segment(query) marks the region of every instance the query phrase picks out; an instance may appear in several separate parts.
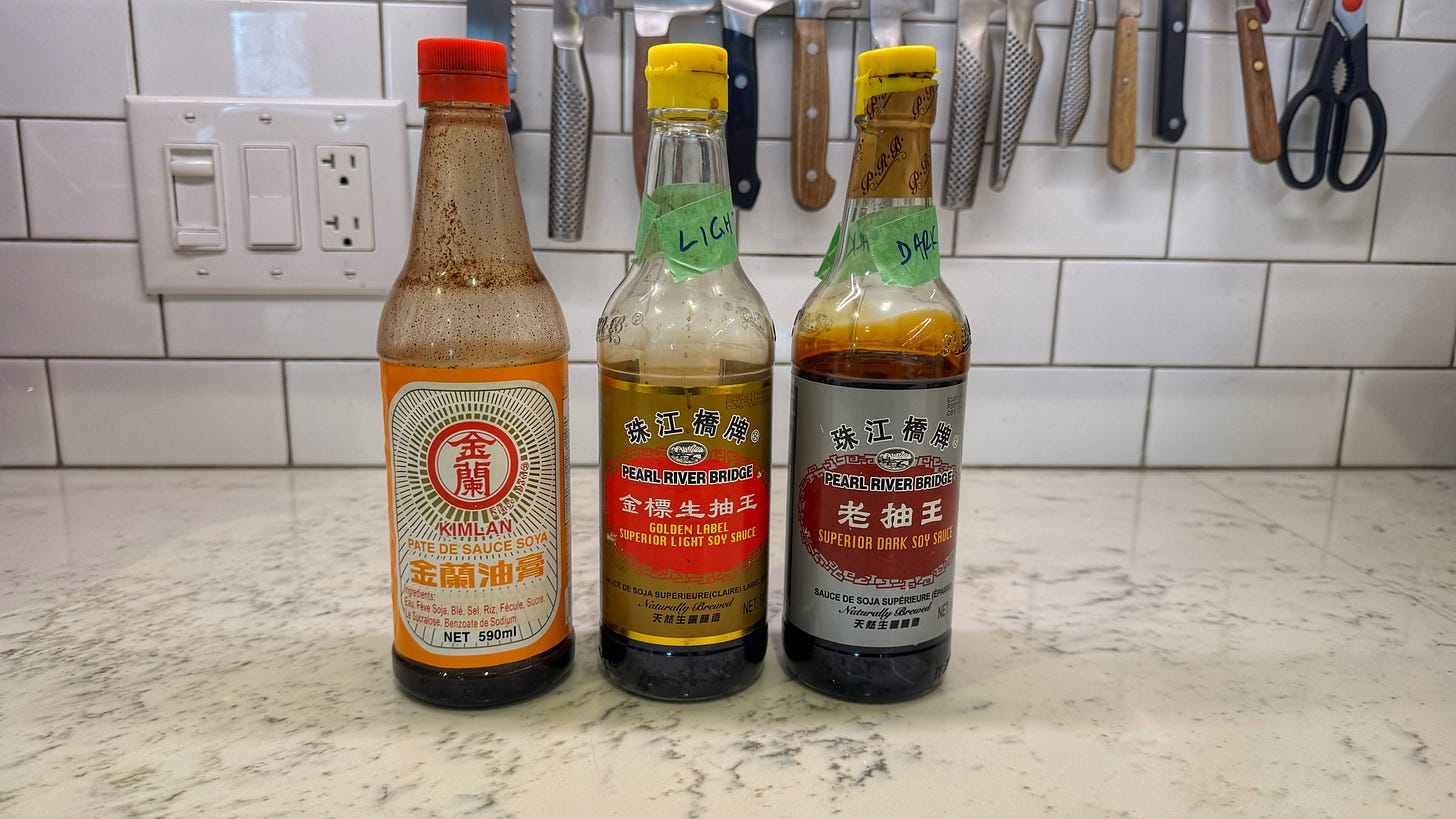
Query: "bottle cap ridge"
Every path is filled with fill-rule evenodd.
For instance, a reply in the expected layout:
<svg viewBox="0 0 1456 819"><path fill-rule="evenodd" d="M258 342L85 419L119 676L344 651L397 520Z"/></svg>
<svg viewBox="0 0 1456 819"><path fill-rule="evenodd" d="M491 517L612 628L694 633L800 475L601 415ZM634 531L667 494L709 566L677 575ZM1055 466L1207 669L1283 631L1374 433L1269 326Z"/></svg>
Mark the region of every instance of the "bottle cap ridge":
<svg viewBox="0 0 1456 819"><path fill-rule="evenodd" d="M645 74L648 88L647 109L697 109L715 111L727 111L727 54L725 49L712 45L685 43L655 45L649 51Z"/></svg>
<svg viewBox="0 0 1456 819"><path fill-rule="evenodd" d="M503 44L491 41L461 38L428 38L418 41L417 54L421 104L440 101L480 102L504 105L510 105L506 48Z"/></svg>
<svg viewBox="0 0 1456 819"><path fill-rule="evenodd" d="M930 46L899 46L862 52L858 58L858 69L855 81L855 116L864 115L866 101L873 96L898 91L913 91L936 84L936 50Z"/></svg>

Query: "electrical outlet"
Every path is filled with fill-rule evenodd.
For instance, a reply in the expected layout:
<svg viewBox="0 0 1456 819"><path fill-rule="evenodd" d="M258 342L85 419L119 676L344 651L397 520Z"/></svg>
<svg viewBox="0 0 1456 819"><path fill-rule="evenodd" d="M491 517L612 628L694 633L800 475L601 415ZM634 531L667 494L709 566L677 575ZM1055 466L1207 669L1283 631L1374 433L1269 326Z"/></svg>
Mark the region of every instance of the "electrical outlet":
<svg viewBox="0 0 1456 819"><path fill-rule="evenodd" d="M372 251L374 247L373 192L368 146L320 145L316 147L317 163L317 185L319 209L320 244L324 251Z"/></svg>

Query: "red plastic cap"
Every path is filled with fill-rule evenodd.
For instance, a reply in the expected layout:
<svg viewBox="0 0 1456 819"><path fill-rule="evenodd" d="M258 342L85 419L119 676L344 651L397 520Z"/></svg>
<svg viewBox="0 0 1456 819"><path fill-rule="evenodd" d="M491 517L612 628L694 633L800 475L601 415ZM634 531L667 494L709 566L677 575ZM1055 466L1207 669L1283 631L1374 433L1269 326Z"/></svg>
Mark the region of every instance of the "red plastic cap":
<svg viewBox="0 0 1456 819"><path fill-rule="evenodd" d="M419 40L417 53L421 104L444 101L478 102L509 105L509 93L507 77L507 55L505 46L497 42L459 38L431 38Z"/></svg>

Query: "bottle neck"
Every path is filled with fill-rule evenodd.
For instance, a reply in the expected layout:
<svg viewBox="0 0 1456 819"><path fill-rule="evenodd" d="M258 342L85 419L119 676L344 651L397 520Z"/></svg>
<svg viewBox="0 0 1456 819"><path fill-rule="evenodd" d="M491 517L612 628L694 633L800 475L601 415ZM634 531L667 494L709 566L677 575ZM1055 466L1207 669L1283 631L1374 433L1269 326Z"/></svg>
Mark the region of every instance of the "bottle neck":
<svg viewBox="0 0 1456 819"><path fill-rule="evenodd" d="M851 223L873 212L895 207L932 206L931 140L930 131L935 118L936 87L932 85L918 90L893 92L873 97L866 102L865 113L856 118L857 138L847 187L844 220L841 230L846 234Z"/></svg>
<svg viewBox="0 0 1456 819"><path fill-rule="evenodd" d="M449 102L428 104L422 140L410 252L413 262L423 262L428 273L442 275L456 270L460 264L480 268L479 275L489 276L492 262L534 264L503 105Z"/></svg>
<svg viewBox="0 0 1456 819"><path fill-rule="evenodd" d="M684 183L705 183L728 187L729 175L724 128L726 115L721 112L692 109L656 109L650 112L651 128L644 186L644 193L649 195L662 186Z"/></svg>

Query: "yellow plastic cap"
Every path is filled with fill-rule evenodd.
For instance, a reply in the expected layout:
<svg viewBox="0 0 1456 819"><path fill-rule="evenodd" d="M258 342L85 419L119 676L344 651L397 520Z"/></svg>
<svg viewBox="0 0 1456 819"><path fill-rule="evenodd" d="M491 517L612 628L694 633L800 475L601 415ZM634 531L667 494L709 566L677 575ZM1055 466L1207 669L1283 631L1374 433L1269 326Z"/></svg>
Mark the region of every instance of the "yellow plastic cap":
<svg viewBox="0 0 1456 819"><path fill-rule="evenodd" d="M864 115L866 101L874 96L899 91L914 91L936 84L936 50L930 46L898 46L862 52L858 58L858 69L855 81L855 116Z"/></svg>
<svg viewBox="0 0 1456 819"><path fill-rule="evenodd" d="M721 47L702 44L674 43L654 46L648 52L647 66L644 70L648 86L647 109L698 109L716 111L727 111L727 52Z"/></svg>

